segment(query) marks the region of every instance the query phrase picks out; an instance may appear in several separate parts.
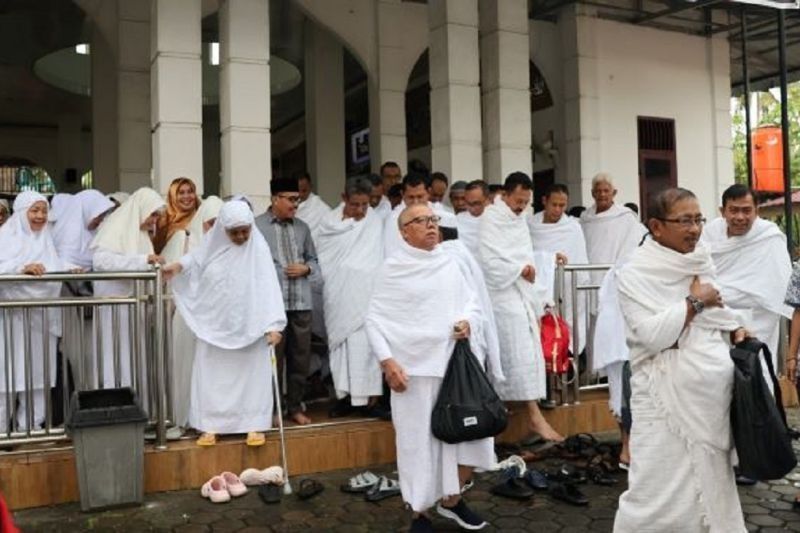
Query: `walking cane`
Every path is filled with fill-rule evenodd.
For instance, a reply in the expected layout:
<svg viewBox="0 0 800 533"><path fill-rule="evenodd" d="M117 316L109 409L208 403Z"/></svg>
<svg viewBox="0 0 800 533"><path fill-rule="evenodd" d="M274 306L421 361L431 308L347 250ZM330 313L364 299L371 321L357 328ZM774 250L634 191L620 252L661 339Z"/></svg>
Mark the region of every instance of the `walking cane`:
<svg viewBox="0 0 800 533"><path fill-rule="evenodd" d="M270 355L272 368L273 386L275 394L278 416L280 440L281 444L282 467L284 472L284 476L283 493L287 495L292 494L292 489L290 484L285 443L285 439L282 408L281 401L281 393L279 387L277 364L277 360L274 345L270 344Z"/></svg>

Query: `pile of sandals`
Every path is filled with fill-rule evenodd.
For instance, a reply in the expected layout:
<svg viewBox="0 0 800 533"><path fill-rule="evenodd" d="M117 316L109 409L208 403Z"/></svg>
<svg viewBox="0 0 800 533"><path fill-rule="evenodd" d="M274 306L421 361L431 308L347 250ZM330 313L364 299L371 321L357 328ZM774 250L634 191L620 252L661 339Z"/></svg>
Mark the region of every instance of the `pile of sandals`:
<svg viewBox="0 0 800 533"><path fill-rule="evenodd" d="M383 475L377 475L369 471L365 471L350 478L347 483L341 485L340 489L344 492L352 494L363 494L365 501L376 502L395 496L399 496L401 492L398 481Z"/></svg>

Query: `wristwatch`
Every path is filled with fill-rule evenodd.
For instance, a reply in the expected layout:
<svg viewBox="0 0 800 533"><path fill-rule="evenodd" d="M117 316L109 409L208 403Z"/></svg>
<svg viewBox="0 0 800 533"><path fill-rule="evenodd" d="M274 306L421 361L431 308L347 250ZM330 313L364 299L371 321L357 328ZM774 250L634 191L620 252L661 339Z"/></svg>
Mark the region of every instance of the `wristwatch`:
<svg viewBox="0 0 800 533"><path fill-rule="evenodd" d="M694 310L696 314L700 314L704 310L705 306L704 302L703 302L694 296L690 295L686 297L687 302L691 305Z"/></svg>

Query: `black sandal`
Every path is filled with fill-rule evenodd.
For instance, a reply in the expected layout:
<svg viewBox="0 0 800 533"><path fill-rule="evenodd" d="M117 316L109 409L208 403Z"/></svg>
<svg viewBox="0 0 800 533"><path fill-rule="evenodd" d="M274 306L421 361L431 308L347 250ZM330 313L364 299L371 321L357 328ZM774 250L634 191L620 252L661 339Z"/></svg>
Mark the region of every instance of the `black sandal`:
<svg viewBox="0 0 800 533"><path fill-rule="evenodd" d="M559 483L551 483L549 490L549 494L554 498L576 506L587 506L589 503L588 499L573 483L567 483L561 482Z"/></svg>
<svg viewBox="0 0 800 533"><path fill-rule="evenodd" d="M307 478L300 481L299 487L297 495L300 500L307 500L320 493L324 490L324 486L319 482L311 478Z"/></svg>
<svg viewBox="0 0 800 533"><path fill-rule="evenodd" d="M282 486L273 484L266 484L258 487L258 496L265 504L271 504L280 503L282 496Z"/></svg>

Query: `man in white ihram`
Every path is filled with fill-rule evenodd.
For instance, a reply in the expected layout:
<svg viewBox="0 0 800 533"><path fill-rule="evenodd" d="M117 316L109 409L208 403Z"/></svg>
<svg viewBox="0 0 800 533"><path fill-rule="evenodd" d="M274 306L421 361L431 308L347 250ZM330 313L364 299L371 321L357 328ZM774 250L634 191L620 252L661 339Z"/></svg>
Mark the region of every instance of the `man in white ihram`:
<svg viewBox="0 0 800 533"><path fill-rule="evenodd" d="M743 313L753 335L769 346L771 352L773 365L776 370L779 338L779 324L781 316L791 318L793 310L782 301L791 275L791 261L787 249L785 235L774 223L760 218L752 190L744 185L738 184L729 187L722 195L721 217L710 221L703 230L701 240L710 251L717 273L717 280L726 305ZM772 381L767 378L767 386L772 389ZM768 377L768 370L763 366L763 374Z"/></svg>
<svg viewBox="0 0 800 533"><path fill-rule="evenodd" d="M470 324L480 324L481 318L477 295L465 280L453 259L437 247L439 239L438 217L426 204L409 206L401 212L398 222L403 241L393 255L386 259L376 282L366 319L367 336L391 389L391 406L396 437L397 461L402 497L415 513L410 532L433 532L433 524L424 513L435 505L439 514L454 521L462 528L473 530L481 529L488 524L468 508L460 496L462 484L471 477L473 467L488 469L494 463L493 438L450 445L436 439L431 432L431 414L456 340L470 337Z"/></svg>

